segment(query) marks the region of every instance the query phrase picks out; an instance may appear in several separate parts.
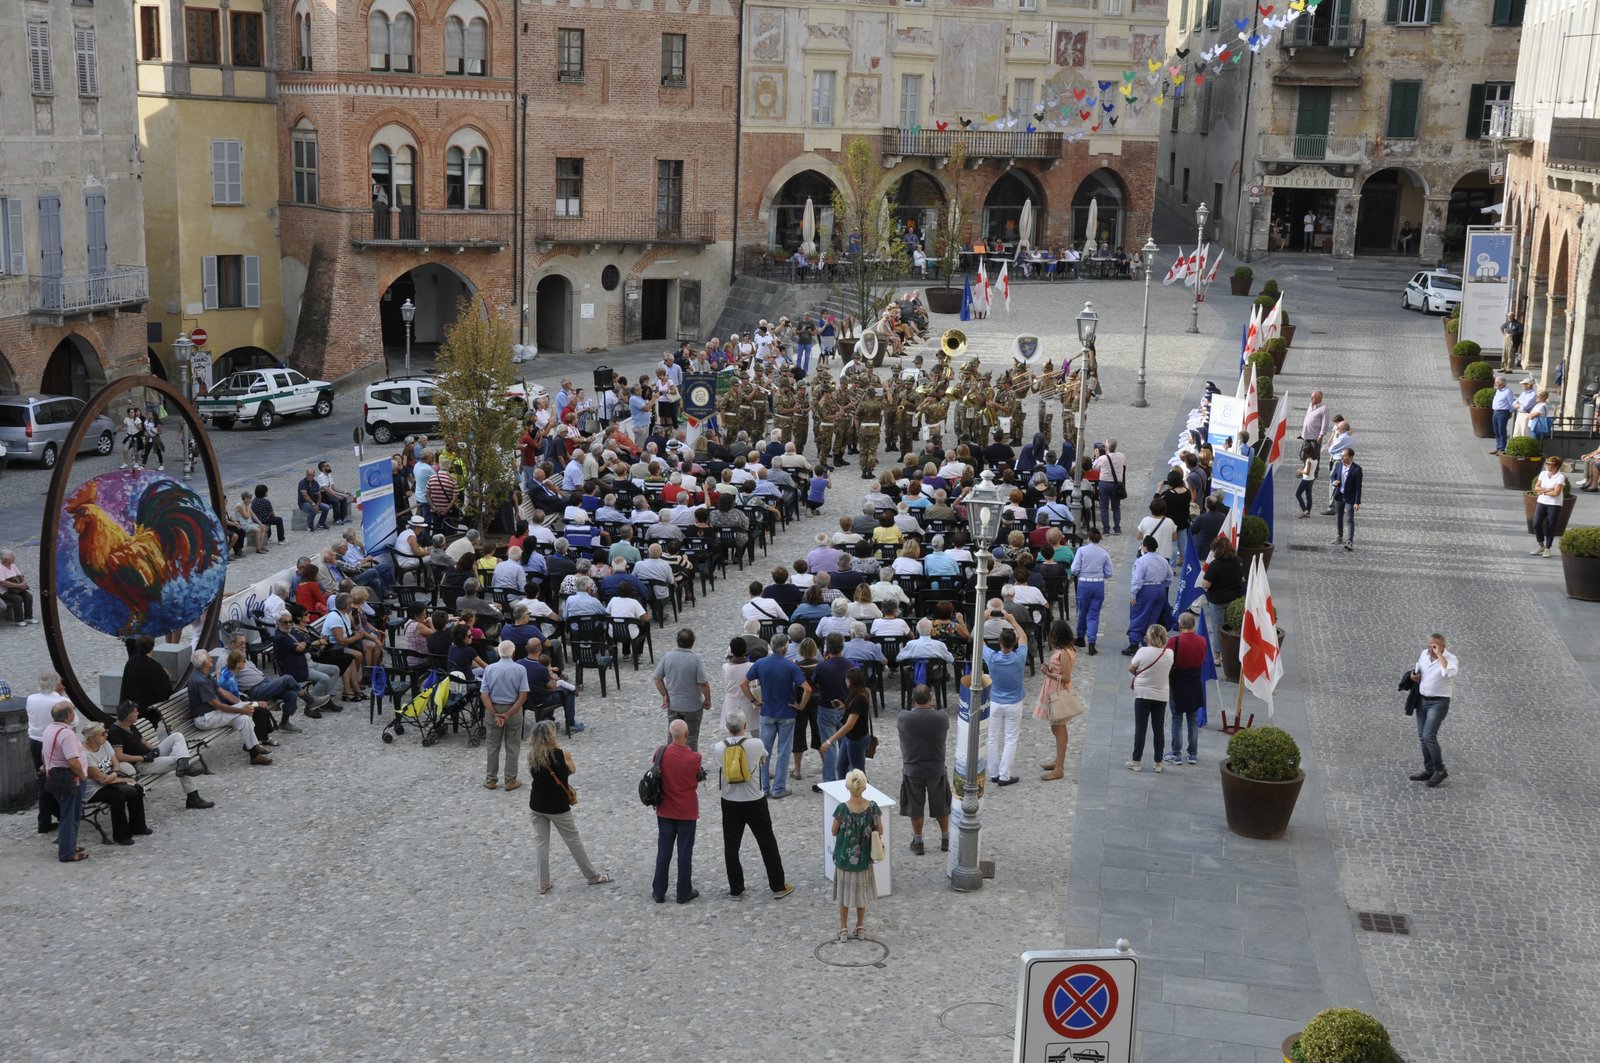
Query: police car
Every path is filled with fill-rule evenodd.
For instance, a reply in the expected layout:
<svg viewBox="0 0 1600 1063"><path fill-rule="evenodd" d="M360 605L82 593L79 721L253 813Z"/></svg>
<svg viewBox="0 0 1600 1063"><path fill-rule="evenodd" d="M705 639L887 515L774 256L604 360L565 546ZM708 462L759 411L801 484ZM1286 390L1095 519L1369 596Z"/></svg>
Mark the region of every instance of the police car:
<svg viewBox="0 0 1600 1063"><path fill-rule="evenodd" d="M1451 312L1460 304L1462 293L1462 282L1459 276L1438 271L1423 271L1415 274L1406 285L1403 292L1401 305L1403 309L1416 309L1426 313L1446 314Z"/></svg>
<svg viewBox="0 0 1600 1063"><path fill-rule="evenodd" d="M198 412L218 429L227 429L241 422L249 422L261 429L270 429L281 415L308 413L318 418L330 416L333 407L334 385L325 381L311 380L292 368L276 367L236 372L217 383L196 401Z"/></svg>

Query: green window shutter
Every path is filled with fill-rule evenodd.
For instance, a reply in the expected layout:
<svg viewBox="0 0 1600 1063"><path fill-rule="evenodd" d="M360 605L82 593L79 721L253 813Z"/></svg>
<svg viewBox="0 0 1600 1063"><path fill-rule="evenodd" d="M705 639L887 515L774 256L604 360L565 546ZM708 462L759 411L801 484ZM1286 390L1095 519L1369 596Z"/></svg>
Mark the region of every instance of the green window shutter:
<svg viewBox="0 0 1600 1063"><path fill-rule="evenodd" d="M1482 120L1485 102L1485 84L1473 84L1470 89L1465 135L1468 140L1482 139Z"/></svg>
<svg viewBox="0 0 1600 1063"><path fill-rule="evenodd" d="M1400 0L1387 0L1385 18L1386 23L1394 24L1399 22L1400 16Z"/></svg>
<svg viewBox="0 0 1600 1063"><path fill-rule="evenodd" d="M1386 133L1386 137L1400 139L1416 138L1417 133L1418 109L1421 81L1392 81Z"/></svg>
<svg viewBox="0 0 1600 1063"><path fill-rule="evenodd" d="M1188 0L1180 0L1180 10L1178 24L1180 32L1186 28L1188 24ZM1399 0L1391 0L1391 3L1397 3ZM1197 2L1203 2L1203 0L1197 0Z"/></svg>
<svg viewBox="0 0 1600 1063"><path fill-rule="evenodd" d="M1428 24L1439 24L1442 20L1442 16L1444 5L1444 0L1429 0L1428 5Z"/></svg>
<svg viewBox="0 0 1600 1063"><path fill-rule="evenodd" d="M1511 0L1494 0L1492 12L1492 25L1501 26L1508 25L1510 18Z"/></svg>

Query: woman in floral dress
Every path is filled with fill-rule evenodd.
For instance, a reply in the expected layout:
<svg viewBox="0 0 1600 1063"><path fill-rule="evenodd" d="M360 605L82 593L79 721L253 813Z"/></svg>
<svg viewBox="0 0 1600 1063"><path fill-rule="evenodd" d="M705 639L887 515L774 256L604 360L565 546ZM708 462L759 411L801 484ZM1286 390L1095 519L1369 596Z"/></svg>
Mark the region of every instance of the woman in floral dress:
<svg viewBox="0 0 1600 1063"><path fill-rule="evenodd" d="M855 907L856 917L853 937L860 940L864 935L864 921L867 904L877 896L872 856L872 836L875 831L881 838L883 828L881 808L863 797L867 782L865 774L857 768L846 775L844 782L851 796L834 809L832 832L835 838L833 858L835 867L834 898L839 906L839 922L838 941L848 940L852 935L848 927L848 910Z"/></svg>

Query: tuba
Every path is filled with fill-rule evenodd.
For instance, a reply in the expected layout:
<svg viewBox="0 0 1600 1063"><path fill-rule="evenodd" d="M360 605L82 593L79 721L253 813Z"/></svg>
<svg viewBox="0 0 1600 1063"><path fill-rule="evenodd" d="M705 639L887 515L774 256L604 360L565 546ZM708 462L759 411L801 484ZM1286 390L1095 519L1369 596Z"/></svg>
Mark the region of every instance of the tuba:
<svg viewBox="0 0 1600 1063"><path fill-rule="evenodd" d="M966 351L968 344L967 337L960 329L949 329L943 334L940 345L941 353L950 358L958 358Z"/></svg>

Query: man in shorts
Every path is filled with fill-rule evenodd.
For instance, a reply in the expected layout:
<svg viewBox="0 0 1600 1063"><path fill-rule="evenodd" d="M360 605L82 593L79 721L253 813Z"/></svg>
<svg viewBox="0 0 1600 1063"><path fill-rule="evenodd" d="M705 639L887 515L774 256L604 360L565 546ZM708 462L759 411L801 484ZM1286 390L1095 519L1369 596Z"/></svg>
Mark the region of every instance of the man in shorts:
<svg viewBox="0 0 1600 1063"><path fill-rule="evenodd" d="M924 811L937 820L941 831L941 852L949 849L949 816L952 798L945 760L946 741L949 728L949 716L935 708L931 687L920 683L911 693L912 710L899 715L897 726L902 756L903 775L899 805L901 815L910 817L913 834L909 849L919 856L925 852L923 836Z"/></svg>

